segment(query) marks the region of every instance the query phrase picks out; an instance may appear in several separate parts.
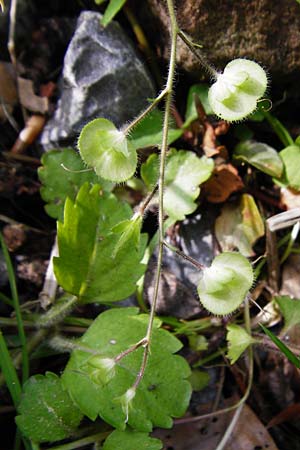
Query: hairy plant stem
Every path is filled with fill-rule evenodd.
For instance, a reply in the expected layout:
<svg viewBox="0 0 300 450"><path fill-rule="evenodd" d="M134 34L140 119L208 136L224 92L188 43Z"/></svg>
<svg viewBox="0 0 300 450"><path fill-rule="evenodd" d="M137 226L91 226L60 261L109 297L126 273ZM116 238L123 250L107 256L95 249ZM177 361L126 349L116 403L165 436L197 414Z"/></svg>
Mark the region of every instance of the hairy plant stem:
<svg viewBox="0 0 300 450"><path fill-rule="evenodd" d="M152 333L156 307L158 296L162 264L164 241L164 207L163 200L166 156L168 148L168 137L169 123L171 111L171 107L173 88L173 82L176 64L176 53L178 29L174 7L173 0L167 0L169 14L171 27L171 50L167 82L165 88L162 92L166 98L165 103L165 107L163 127L163 132L160 156L160 163L158 185L158 200L159 204L158 219L158 223L159 227L158 232L159 237L158 248L157 268L156 273L153 299L151 307L147 330L145 338L144 351L140 370L132 387L137 388L144 375L150 350Z"/></svg>
<svg viewBox="0 0 300 450"><path fill-rule="evenodd" d="M75 306L78 303L79 299L77 296L66 296L65 301L58 302L53 306L45 314L41 315L36 323L36 327L47 328L56 325L64 320L64 319Z"/></svg>
<svg viewBox="0 0 300 450"><path fill-rule="evenodd" d="M147 343L145 337L138 342L132 346L122 352L114 358L114 360L116 363L120 361L123 358L129 354L136 350L140 347L145 345Z"/></svg>
<svg viewBox="0 0 300 450"><path fill-rule="evenodd" d="M134 127L138 125L138 123L142 121L158 104L168 93L168 87L164 88L161 92L145 110L125 128L121 129L125 136L127 136L131 132Z"/></svg>
<svg viewBox="0 0 300 450"><path fill-rule="evenodd" d="M205 57L202 55L201 50L199 50L200 46L199 45L194 43L182 30L178 30L178 35L182 40L189 48L191 51L197 58L201 64L208 73L213 79L214 80L216 80L219 74L207 61Z"/></svg>
<svg viewBox="0 0 300 450"><path fill-rule="evenodd" d="M164 240L163 245L184 259L189 262L193 265L199 270L201 270L205 269L206 266L200 263L193 258L187 255L174 246L173 246L165 241Z"/></svg>
<svg viewBox="0 0 300 450"><path fill-rule="evenodd" d="M97 356L103 356L103 353L88 347L71 339L68 339L60 335L54 335L48 342L51 348L55 349L53 350L58 350L63 352L70 353L75 350L77 350L91 354Z"/></svg>
<svg viewBox="0 0 300 450"><path fill-rule="evenodd" d="M158 185L156 184L153 189L147 196L143 202L137 207L138 212L143 216L150 203L156 193L158 189Z"/></svg>

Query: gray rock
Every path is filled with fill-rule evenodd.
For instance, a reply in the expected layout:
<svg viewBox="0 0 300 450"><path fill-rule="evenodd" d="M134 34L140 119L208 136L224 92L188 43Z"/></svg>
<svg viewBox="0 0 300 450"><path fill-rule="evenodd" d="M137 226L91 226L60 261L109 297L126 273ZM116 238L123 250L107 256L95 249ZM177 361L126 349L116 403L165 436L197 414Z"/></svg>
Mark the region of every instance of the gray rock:
<svg viewBox="0 0 300 450"><path fill-rule="evenodd" d="M112 120L116 126L120 126L132 119L147 105L147 98L155 96L155 91L153 83L145 67L135 51L131 42L117 22L112 22L104 29L100 24L101 15L95 12L85 11L79 17L76 30L65 55L63 73L61 96L54 115L48 122L41 136L41 143L47 150L53 146L68 145L74 145L81 129L89 121L100 116Z"/></svg>
<svg viewBox="0 0 300 450"><path fill-rule="evenodd" d="M163 270L160 284L157 308L156 313L163 315L171 315L183 319L187 319L197 314L202 310L197 293L197 285L202 274L196 267L173 252L165 248L163 260ZM193 258L203 265L209 266L214 256L214 240L212 232L216 214L216 209L209 208L202 213L192 217L188 218L180 224L177 246L187 255ZM155 271L157 258L157 250L152 257L145 276L144 289L144 296L146 301L151 304L154 290Z"/></svg>

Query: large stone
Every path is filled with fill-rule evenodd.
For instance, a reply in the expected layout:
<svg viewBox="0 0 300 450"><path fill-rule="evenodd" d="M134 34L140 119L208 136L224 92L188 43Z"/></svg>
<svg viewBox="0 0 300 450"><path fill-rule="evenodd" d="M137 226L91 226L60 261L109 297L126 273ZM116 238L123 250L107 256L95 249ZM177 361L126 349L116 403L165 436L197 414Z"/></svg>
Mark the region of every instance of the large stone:
<svg viewBox="0 0 300 450"><path fill-rule="evenodd" d="M227 62L233 58L242 57L253 59L262 64L271 72L273 82L286 82L293 81L298 82L300 66L300 4L295 0L248 0L244 1L228 0L177 0L177 18L180 26L194 41L203 44L203 52L216 68L222 69ZM169 20L166 8L166 2L159 0L148 0L144 2L137 2L136 9L145 28L151 43L157 47L160 54L167 60L169 52ZM179 40L178 59L179 64L182 68L196 76L204 76L203 70L196 59L183 42Z"/></svg>
<svg viewBox="0 0 300 450"><path fill-rule="evenodd" d="M202 308L199 302L197 291L197 286L203 273L196 267L169 249L165 248L164 251L162 276L160 282L159 292L156 313L163 315L169 315L184 319L190 318L200 313ZM180 225L177 238L177 245L186 254L205 266L209 266L214 256L214 240L212 231L217 212L215 208L208 208L202 213L200 213L195 216L186 218ZM152 257L145 275L144 290L145 300L151 304L153 298L156 266L157 262L157 250Z"/></svg>
<svg viewBox="0 0 300 450"><path fill-rule="evenodd" d="M104 29L100 24L101 15L96 12L84 11L79 17L76 30L65 55L63 72L61 96L54 115L48 122L41 137L41 143L46 148L64 145L74 145L79 133L84 125L91 120L100 116L112 120L116 126L120 126L133 119L147 104L147 99L156 95L153 83L144 65L134 49L131 42L118 23L112 22Z"/></svg>

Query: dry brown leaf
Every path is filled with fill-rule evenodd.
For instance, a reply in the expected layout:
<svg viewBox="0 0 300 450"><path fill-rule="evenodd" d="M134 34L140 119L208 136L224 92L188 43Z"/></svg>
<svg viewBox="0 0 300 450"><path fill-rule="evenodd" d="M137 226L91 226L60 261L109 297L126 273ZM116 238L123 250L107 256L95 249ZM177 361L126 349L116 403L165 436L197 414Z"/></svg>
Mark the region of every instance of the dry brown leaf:
<svg viewBox="0 0 300 450"><path fill-rule="evenodd" d="M32 80L22 78L18 76L18 87L19 91L20 103L27 109L32 112L43 114L47 113L49 109L49 101L47 97L42 97L35 94Z"/></svg>
<svg viewBox="0 0 300 450"><path fill-rule="evenodd" d="M281 203L287 207L288 211L289 209L300 208L300 194L299 192L292 189L286 188L281 188L280 193Z"/></svg>
<svg viewBox="0 0 300 450"><path fill-rule="evenodd" d="M213 203L219 203L223 202L234 192L241 190L244 186L236 168L230 164L221 164L216 167L213 174L209 180L203 185L203 189L206 196L207 200Z"/></svg>
<svg viewBox="0 0 300 450"><path fill-rule="evenodd" d="M293 403L287 407L274 417L271 420L267 425L267 428L271 428L282 423L287 422L291 422L292 420L299 419L300 417L300 403Z"/></svg>
<svg viewBox="0 0 300 450"><path fill-rule="evenodd" d="M198 117L198 119L203 128L203 134L202 147L204 152L207 157L211 157L219 154L223 147L217 144L217 136L222 134L226 134L229 128L229 124L224 121L219 121L216 125L212 125L207 118L206 113L202 104L199 97L196 94L194 98Z"/></svg>
<svg viewBox="0 0 300 450"><path fill-rule="evenodd" d="M226 447L225 446L226 450L248 450L258 448L272 450L279 450L266 428L248 405L245 405L242 411L236 426L230 439Z"/></svg>
<svg viewBox="0 0 300 450"><path fill-rule="evenodd" d="M9 251L13 252L15 251L25 243L27 238L26 233L26 232L23 225L21 224L10 224L3 227L3 235L6 245L9 250Z"/></svg>
<svg viewBox="0 0 300 450"><path fill-rule="evenodd" d="M254 199L250 194L242 194L237 202L226 203L222 208L221 213L216 220L215 225L215 231L216 237L223 251L232 251L238 249L246 257L255 255L252 247L257 240L264 235L264 224L261 216Z"/></svg>
<svg viewBox="0 0 300 450"><path fill-rule="evenodd" d="M222 438L228 427L233 413L217 416L212 420L200 421L178 425L175 425L172 430L156 430L153 435L163 440L164 448L171 448L175 450L214 450ZM249 450L258 449L279 450L266 428L260 421L253 411L246 405L245 405L230 439L224 450ZM234 403L232 399L230 404Z"/></svg>
<svg viewBox="0 0 300 450"><path fill-rule="evenodd" d="M218 147L216 141L216 136L214 128L208 121L205 121L204 124L205 129L203 137L202 147L204 152L207 157L211 157L219 153Z"/></svg>

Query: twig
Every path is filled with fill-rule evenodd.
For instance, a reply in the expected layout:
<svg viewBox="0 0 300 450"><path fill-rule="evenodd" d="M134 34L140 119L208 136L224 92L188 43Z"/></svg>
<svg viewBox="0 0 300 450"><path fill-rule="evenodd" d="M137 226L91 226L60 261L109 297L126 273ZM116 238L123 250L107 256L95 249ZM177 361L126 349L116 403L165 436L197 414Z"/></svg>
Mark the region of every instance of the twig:
<svg viewBox="0 0 300 450"><path fill-rule="evenodd" d="M23 230L33 231L33 232L48 236L49 234L49 233L34 227L28 225L14 220L14 219L11 218L2 214L0 214L0 221L13 225L20 225L25 229Z"/></svg>
<svg viewBox="0 0 300 450"><path fill-rule="evenodd" d="M57 287L57 283L56 278L54 273L53 258L58 255L58 244L56 236L54 244L51 251L50 258L48 266L45 277L43 288L39 295L40 302L43 309L46 309L49 304L53 303L56 293Z"/></svg>
<svg viewBox="0 0 300 450"><path fill-rule="evenodd" d="M9 29L8 48L10 55L11 61L15 68L16 68L16 63L17 63L15 51L15 34L16 20L17 0L11 0L10 12Z"/></svg>
<svg viewBox="0 0 300 450"><path fill-rule="evenodd" d="M267 257L268 275L268 281L271 288L273 292L278 293L279 287L279 262L277 246L277 241L275 232L271 231L269 226L268 219L266 222L266 253Z"/></svg>

